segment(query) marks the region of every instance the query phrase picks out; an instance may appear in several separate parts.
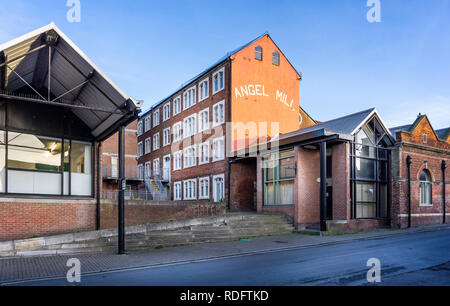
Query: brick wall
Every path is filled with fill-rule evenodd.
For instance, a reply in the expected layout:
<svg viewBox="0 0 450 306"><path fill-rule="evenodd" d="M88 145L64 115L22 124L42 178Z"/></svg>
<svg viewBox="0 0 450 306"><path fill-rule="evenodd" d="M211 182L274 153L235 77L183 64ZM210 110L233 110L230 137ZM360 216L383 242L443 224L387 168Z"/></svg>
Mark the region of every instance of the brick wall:
<svg viewBox="0 0 450 306"><path fill-rule="evenodd" d="M0 241L23 239L90 230L95 229L95 218L96 202L92 200L75 200L1 199L0 204ZM147 223L186 219L200 217L223 215L226 210L225 205L211 204L204 202L187 203L177 202L137 202L129 201L126 205L125 213L126 225L137 225ZM101 228L113 228L117 226L117 204L106 200L101 207Z"/></svg>
<svg viewBox="0 0 450 306"><path fill-rule="evenodd" d="M411 202L412 226L417 226L431 224L438 224L443 222L443 204L442 199L443 185L441 165L443 159L449 163L449 155L438 153L422 149L405 146L404 145L401 149L394 152L394 159L397 160L397 167L393 168L392 196L393 200L391 212L392 222L392 226L403 228L407 227L408 223L408 219L406 215L408 214L408 187L406 157L412 156L411 173ZM425 167L429 171L432 177L432 205L428 206L420 205L420 174ZM446 168L446 211L450 213L450 182L449 180L450 172L449 168Z"/></svg>
<svg viewBox="0 0 450 306"><path fill-rule="evenodd" d="M297 187L298 191L297 206L298 206L294 220L295 224L299 227L317 223L320 221L320 184L316 181L320 176L320 152L316 150L316 151L307 150L299 148L298 154L297 175Z"/></svg>
<svg viewBox="0 0 450 306"><path fill-rule="evenodd" d="M442 174L441 165L443 160L450 164L450 145L449 141L442 141L437 138L427 117L423 116L416 120L419 121L413 131L409 132L400 132L396 135L398 144L392 155L392 205L391 212L392 226L403 228L408 226L408 170L406 162L407 157L411 156L412 160L411 169L411 210L412 216L411 220L412 226L416 226L442 223L444 213L442 196L444 184ZM420 205L420 175L424 168L428 170L432 178L432 206ZM446 208L447 214L450 210L450 167L446 168ZM426 142L424 142L424 135L426 135Z"/></svg>
<svg viewBox="0 0 450 306"><path fill-rule="evenodd" d="M137 119L126 127L125 132L125 169L127 178L132 178L134 179L138 177L137 168ZM118 156L118 133L116 133L102 143L101 154L101 173L102 175L105 167L109 170L105 173L111 175L112 158ZM103 176L102 181L101 192L106 191L113 191L118 190L118 184L117 180L103 180ZM134 180L128 180L127 183L135 191L141 182Z"/></svg>
<svg viewBox="0 0 450 306"><path fill-rule="evenodd" d="M333 187L332 201L333 203L333 220L345 220L350 219L350 174L349 145L348 143L332 146L332 165Z"/></svg>

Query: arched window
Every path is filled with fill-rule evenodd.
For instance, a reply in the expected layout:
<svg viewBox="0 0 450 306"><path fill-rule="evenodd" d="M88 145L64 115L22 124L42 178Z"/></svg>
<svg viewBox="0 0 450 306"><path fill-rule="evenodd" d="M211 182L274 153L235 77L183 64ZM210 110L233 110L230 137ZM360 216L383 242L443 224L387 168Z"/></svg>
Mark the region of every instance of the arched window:
<svg viewBox="0 0 450 306"><path fill-rule="evenodd" d="M428 170L424 170L421 172L420 179L420 204L425 205L431 205L432 203L432 183L431 176Z"/></svg>
<svg viewBox="0 0 450 306"><path fill-rule="evenodd" d="M273 64L279 66L280 62L279 64L279 53L277 52L273 52L273 59L272 57Z"/></svg>
<svg viewBox="0 0 450 306"><path fill-rule="evenodd" d="M260 46L256 46L255 49L255 59L260 60L262 60L262 48Z"/></svg>

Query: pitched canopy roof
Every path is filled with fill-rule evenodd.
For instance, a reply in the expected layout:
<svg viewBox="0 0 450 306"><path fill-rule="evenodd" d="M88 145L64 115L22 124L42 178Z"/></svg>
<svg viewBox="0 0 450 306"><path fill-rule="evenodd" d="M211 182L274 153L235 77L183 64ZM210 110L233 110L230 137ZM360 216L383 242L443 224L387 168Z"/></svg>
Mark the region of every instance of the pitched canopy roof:
<svg viewBox="0 0 450 306"><path fill-rule="evenodd" d="M313 126L295 131L287 134L283 134L279 137L280 141L284 139L288 139L296 136L310 134L315 134L318 136L324 136L328 135L339 134L343 136L353 136L372 116L376 115L381 125L385 129L386 133L390 135L390 131L388 130L386 126L383 122L376 109L374 108L345 116L324 122L319 123Z"/></svg>
<svg viewBox="0 0 450 306"><path fill-rule="evenodd" d="M90 128L92 136L100 140L109 136L121 124L127 124L136 118L140 107L139 103L127 95L116 85L53 23L52 23L48 25L6 43L0 45L0 97L6 99L14 99L70 108L73 113L78 117Z"/></svg>

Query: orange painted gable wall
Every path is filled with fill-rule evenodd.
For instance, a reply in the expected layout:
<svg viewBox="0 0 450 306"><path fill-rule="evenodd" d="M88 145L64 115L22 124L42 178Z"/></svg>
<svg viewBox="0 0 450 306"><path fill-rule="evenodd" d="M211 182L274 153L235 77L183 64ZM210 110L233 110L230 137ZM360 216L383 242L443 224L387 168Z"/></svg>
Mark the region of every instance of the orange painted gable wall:
<svg viewBox="0 0 450 306"><path fill-rule="evenodd" d="M231 110L233 126L233 142L236 149L242 149L242 143L237 146L237 140L242 138L255 140L250 134L240 133L234 130L237 123L247 124L256 121L259 131L259 122L268 122L268 133L271 138L279 133L287 133L299 129L299 89L300 77L269 36L265 36L232 56L231 77L231 97L232 105ZM263 47L263 61L255 59L255 46ZM272 65L272 54L275 50L280 54L280 66ZM271 130L271 122L279 122L279 131ZM261 133L256 137L264 137ZM279 95L277 100L277 90ZM245 145L249 145L248 140Z"/></svg>

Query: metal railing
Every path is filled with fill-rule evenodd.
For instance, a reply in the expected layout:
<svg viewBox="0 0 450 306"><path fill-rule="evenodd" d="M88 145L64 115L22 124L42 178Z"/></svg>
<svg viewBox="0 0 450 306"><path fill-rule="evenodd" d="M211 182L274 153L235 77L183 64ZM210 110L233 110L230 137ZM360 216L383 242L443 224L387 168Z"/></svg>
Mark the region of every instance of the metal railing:
<svg viewBox="0 0 450 306"><path fill-rule="evenodd" d="M162 192L157 193L148 191L144 189L140 190L125 190L125 200L130 201L166 201L170 200L170 192L167 188ZM116 190L109 190L107 191L103 191L101 195L101 199L107 200L118 201L118 196L119 192Z"/></svg>
<svg viewBox="0 0 450 306"><path fill-rule="evenodd" d="M118 179L119 177L119 168L110 164L108 165L103 165L102 170L103 178ZM125 167L125 178L130 179L138 179L140 178L139 174L139 170L137 166L133 166L129 165Z"/></svg>

